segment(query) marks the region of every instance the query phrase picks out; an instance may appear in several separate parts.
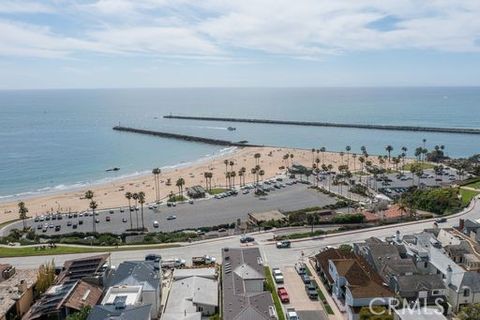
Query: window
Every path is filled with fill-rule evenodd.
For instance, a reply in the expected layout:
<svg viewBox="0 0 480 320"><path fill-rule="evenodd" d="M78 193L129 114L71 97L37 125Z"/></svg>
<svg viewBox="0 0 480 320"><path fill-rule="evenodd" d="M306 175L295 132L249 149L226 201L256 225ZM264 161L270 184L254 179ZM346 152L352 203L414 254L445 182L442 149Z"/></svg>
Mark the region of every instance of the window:
<svg viewBox="0 0 480 320"><path fill-rule="evenodd" d="M469 297L470 295L470 289L468 288L464 288L463 291L463 296L465 297Z"/></svg>
<svg viewBox="0 0 480 320"><path fill-rule="evenodd" d="M432 291L432 295L440 295L441 293L441 291L437 289Z"/></svg>

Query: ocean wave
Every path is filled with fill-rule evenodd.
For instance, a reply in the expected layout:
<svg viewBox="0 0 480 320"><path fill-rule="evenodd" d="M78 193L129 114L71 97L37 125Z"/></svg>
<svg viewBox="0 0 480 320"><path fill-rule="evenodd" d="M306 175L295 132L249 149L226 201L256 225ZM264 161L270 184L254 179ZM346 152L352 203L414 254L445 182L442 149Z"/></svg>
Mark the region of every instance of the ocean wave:
<svg viewBox="0 0 480 320"><path fill-rule="evenodd" d="M33 191L22 192L9 195L0 195L0 202L5 202L20 199L32 198L37 196L54 194L66 191L73 191L85 188L85 187L105 185L105 184L137 177L146 176L151 174L151 170L146 170L142 171L136 171L113 177L107 177L91 181L82 181L69 184L59 184L59 185L43 187ZM193 165L234 153L239 148L235 147L225 147L211 154L207 154L193 161L186 161L171 165L166 165L159 168L164 171L169 171L188 166Z"/></svg>

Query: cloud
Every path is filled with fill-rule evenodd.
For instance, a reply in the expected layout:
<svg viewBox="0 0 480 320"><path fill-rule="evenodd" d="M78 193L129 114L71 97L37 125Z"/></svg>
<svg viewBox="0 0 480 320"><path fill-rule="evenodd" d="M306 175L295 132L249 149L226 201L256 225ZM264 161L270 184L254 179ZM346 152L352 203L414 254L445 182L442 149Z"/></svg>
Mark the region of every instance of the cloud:
<svg viewBox="0 0 480 320"><path fill-rule="evenodd" d="M346 54L353 52L407 49L455 52L480 52L478 41L480 34L480 0L451 1L447 0L410 0L396 1L374 0L344 0L340 1L320 0L236 0L229 1L215 0L104 0L71 2L60 0L51 0L42 4L16 1L3 1L0 5L0 11L8 17L0 22L0 56L70 57L80 53L98 53L108 55L138 55L192 57L199 57L211 62L211 56L218 62L225 58L251 61L252 55L291 57L296 59L318 61L329 55ZM74 23L63 28L51 25L45 20L42 25L36 25L26 16L13 16L14 12L51 13L63 19L63 15L75 16ZM60 34L51 30L62 30Z"/></svg>

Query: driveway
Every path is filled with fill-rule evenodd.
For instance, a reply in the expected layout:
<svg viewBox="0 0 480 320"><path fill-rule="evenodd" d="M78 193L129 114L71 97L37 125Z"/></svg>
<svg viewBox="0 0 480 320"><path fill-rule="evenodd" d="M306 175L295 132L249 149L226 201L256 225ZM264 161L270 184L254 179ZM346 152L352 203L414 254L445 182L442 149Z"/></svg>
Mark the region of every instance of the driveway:
<svg viewBox="0 0 480 320"><path fill-rule="evenodd" d="M319 300L311 300L307 295L305 291L305 287L300 277L297 273L294 267L288 266L281 269L284 276L284 287L286 288L290 298L290 303L287 307L294 307L298 311L318 311L323 309L321 304Z"/></svg>

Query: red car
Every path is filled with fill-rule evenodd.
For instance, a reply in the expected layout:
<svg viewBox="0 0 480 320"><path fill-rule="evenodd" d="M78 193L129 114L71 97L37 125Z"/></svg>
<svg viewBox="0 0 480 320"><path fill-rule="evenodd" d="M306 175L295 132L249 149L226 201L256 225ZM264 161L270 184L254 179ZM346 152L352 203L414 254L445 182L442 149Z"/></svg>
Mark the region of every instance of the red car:
<svg viewBox="0 0 480 320"><path fill-rule="evenodd" d="M282 303L289 303L289 296L285 288L283 287L279 287L277 291L280 299Z"/></svg>

